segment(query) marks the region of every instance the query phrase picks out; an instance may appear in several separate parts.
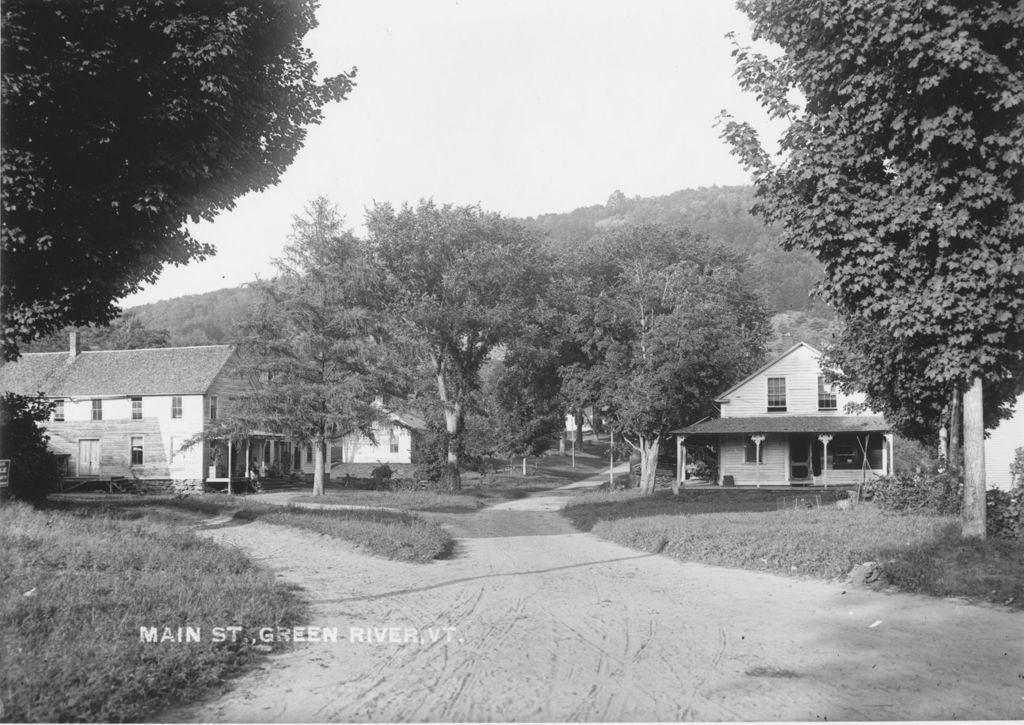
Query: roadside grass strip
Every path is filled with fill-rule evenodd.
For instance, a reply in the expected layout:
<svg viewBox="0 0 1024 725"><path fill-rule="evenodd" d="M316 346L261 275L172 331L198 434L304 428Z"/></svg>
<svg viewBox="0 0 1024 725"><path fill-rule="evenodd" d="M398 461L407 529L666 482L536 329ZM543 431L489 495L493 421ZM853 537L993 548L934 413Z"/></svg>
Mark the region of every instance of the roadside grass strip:
<svg viewBox="0 0 1024 725"><path fill-rule="evenodd" d="M472 490L465 493L442 493L430 491L380 491L358 490L327 490L323 496L304 494L293 496L291 502L361 506L373 506L410 511L418 511L452 513L471 513L479 510L484 504L483 500L473 495Z"/></svg>
<svg viewBox="0 0 1024 725"><path fill-rule="evenodd" d="M832 580L844 580L856 566L872 561L879 570L874 576L874 584L939 597L961 597L1024 609L1024 541L961 539L959 518L948 516L886 513L867 503L845 511L827 507L705 513L710 504L706 498L686 503L669 494L652 496L640 504L632 497L613 502L594 494L566 508L565 513L579 529L636 549L663 554L683 561ZM767 506L755 496L749 506ZM740 506L738 496L728 505Z"/></svg>
<svg viewBox="0 0 1024 725"><path fill-rule="evenodd" d="M89 507L67 510L36 510L24 505L9 503L0 508L0 695L4 722L110 722L146 720L159 710L215 687L259 656L251 641L257 627L290 627L303 620L307 609L295 590L232 550L148 519L141 511ZM176 638L182 628L199 628L200 642L144 641L143 628ZM240 633L215 643L213 627L240 627Z"/></svg>
<svg viewBox="0 0 1024 725"><path fill-rule="evenodd" d="M161 504L194 511L227 516L240 520L258 521L310 531L343 540L357 546L365 553L381 557L403 561L421 563L448 556L453 549L454 541L450 534L436 522L424 520L410 513L379 510L317 509L277 506L235 496L209 494L199 497L165 501Z"/></svg>

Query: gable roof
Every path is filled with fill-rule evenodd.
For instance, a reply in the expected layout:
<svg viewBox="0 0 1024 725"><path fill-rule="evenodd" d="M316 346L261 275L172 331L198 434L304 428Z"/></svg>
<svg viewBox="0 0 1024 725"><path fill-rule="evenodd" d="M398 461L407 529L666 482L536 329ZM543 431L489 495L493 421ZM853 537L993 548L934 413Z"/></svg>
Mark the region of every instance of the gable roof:
<svg viewBox="0 0 1024 725"><path fill-rule="evenodd" d="M49 397L84 397L146 395L184 395L205 393L234 353L233 345L210 345L204 346L128 350L88 351L72 356L69 352L25 353L18 360L0 365L0 391L32 396L40 392Z"/></svg>
<svg viewBox="0 0 1024 725"><path fill-rule="evenodd" d="M806 343L801 341L793 346L777 357L752 373L715 398L715 402L726 402L729 395L756 377L772 367L796 351L801 348L805 348L820 359L821 353L820 351Z"/></svg>

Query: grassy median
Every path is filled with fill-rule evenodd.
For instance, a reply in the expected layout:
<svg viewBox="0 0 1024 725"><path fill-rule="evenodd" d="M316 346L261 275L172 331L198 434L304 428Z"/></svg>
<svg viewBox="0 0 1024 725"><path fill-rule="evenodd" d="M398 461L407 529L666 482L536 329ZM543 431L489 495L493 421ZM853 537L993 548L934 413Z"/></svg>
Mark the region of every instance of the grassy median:
<svg viewBox="0 0 1024 725"><path fill-rule="evenodd" d="M773 502L771 492L711 492L661 493L646 497L589 494L563 511L580 529L642 551L658 552L685 561L825 579L842 579L857 565L874 561L878 568L876 584L934 596L957 596L1024 609L1024 542L1003 540L961 540L958 517L886 513L869 504L842 511L830 506L790 507L785 500Z"/></svg>
<svg viewBox="0 0 1024 725"><path fill-rule="evenodd" d="M143 721L163 708L216 687L259 655L250 639L260 627L293 626L304 618L305 606L295 591L234 551L147 519L141 510L120 511L87 507L69 510L38 510L6 502L0 509L0 695L6 722ZM142 627L177 636L179 627L199 628L200 642L143 642ZM213 627L241 627L241 634L215 643Z"/></svg>
<svg viewBox="0 0 1024 725"><path fill-rule="evenodd" d="M355 545L367 554L404 561L424 563L449 555L454 543L452 537L436 522L426 521L410 513L382 510L316 509L260 503L255 497L243 497L220 494L208 494L179 500L166 501L166 505L210 514L229 515L236 519L257 521L306 530L340 539Z"/></svg>

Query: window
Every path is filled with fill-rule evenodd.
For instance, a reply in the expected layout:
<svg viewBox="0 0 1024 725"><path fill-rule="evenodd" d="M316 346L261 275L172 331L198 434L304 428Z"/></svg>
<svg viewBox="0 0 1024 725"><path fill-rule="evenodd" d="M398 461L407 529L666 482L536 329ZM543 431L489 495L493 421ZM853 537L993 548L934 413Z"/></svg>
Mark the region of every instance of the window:
<svg viewBox="0 0 1024 725"><path fill-rule="evenodd" d="M143 464L143 436L132 436L130 439L131 463L132 466L141 465Z"/></svg>
<svg viewBox="0 0 1024 725"><path fill-rule="evenodd" d="M171 402L171 417L178 419L182 418L182 400L181 396L173 396Z"/></svg>
<svg viewBox="0 0 1024 725"><path fill-rule="evenodd" d="M819 375L818 380L818 406L819 410L837 410L837 399L835 393L831 390L831 386L827 385L823 377Z"/></svg>
<svg viewBox="0 0 1024 725"><path fill-rule="evenodd" d="M209 416L211 420L217 419L217 409L218 401L217 396L210 396L209 412Z"/></svg>
<svg viewBox="0 0 1024 725"><path fill-rule="evenodd" d="M53 420L58 422L66 420L65 419L64 402L63 398L55 401L54 405L55 405L53 412Z"/></svg>
<svg viewBox="0 0 1024 725"><path fill-rule="evenodd" d="M755 455L758 455L757 462L758 463L764 464L764 455L765 441L761 442L759 451L756 444L749 436L746 440L744 455L744 463L755 463Z"/></svg>
<svg viewBox="0 0 1024 725"><path fill-rule="evenodd" d="M398 433L393 426L389 431L389 447L391 453L399 453L399 440Z"/></svg>
<svg viewBox="0 0 1024 725"><path fill-rule="evenodd" d="M131 397L131 420L141 420L143 416L142 411L142 397Z"/></svg>
<svg viewBox="0 0 1024 725"><path fill-rule="evenodd" d="M92 399L91 404L91 419L95 421L102 420L102 399Z"/></svg>
<svg viewBox="0 0 1024 725"><path fill-rule="evenodd" d="M785 412L787 409L786 392L786 379L783 377L771 377L767 379L767 412Z"/></svg>
<svg viewBox="0 0 1024 725"><path fill-rule="evenodd" d="M313 449L312 445L307 445L306 450L306 462L311 463L313 459Z"/></svg>
<svg viewBox="0 0 1024 725"><path fill-rule="evenodd" d="M830 467L840 470L845 469L860 470L864 465L866 452L867 458L867 467L874 470L882 469L882 463L884 440L883 436L876 434L861 436L845 434L835 436L828 448Z"/></svg>

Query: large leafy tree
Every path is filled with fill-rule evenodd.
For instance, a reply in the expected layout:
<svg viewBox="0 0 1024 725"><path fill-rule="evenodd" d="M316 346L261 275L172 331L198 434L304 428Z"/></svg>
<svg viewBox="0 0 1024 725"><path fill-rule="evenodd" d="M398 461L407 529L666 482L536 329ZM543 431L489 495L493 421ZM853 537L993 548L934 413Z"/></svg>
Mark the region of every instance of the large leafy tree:
<svg viewBox="0 0 1024 725"><path fill-rule="evenodd" d="M673 430L712 413L714 396L762 362L770 329L768 313L760 299L742 284L742 260L734 254L716 247L680 228L655 225L627 225L607 231L578 252L575 280L566 280L565 288L574 290L578 306L567 319L567 328L575 338L584 360L565 367L565 396L579 407L592 406L606 414L617 437L626 440L641 456L641 488L644 493L653 493L660 442Z"/></svg>
<svg viewBox="0 0 1024 725"><path fill-rule="evenodd" d="M343 229L343 219L326 199L318 198L308 206L305 215L294 219L292 238L283 258L277 261L278 276L260 285L264 298L243 327L238 372L250 381L252 392L233 401L231 414L217 434L237 435L254 430L267 430L314 447L314 495L323 495L327 446L349 434L361 434L373 440L375 423L383 421L384 413L374 399L389 386L384 330L379 307L379 277L363 242Z"/></svg>
<svg viewBox="0 0 1024 725"><path fill-rule="evenodd" d="M986 385L1003 385L1020 371L1024 354L1024 129L1024 6L1015 0L895 3L880 0L841 3L834 0L749 0L739 4L753 22L753 35L782 48L775 59L737 47L738 76L743 87L756 93L772 117L788 120L778 161L765 152L751 126L726 120L724 134L752 172L762 214L783 229L782 244L811 250L826 267L821 292L842 314L869 322L931 384L964 390L965 483L964 536L985 536L982 391ZM895 396L911 396L915 391L900 389Z"/></svg>
<svg viewBox="0 0 1024 725"><path fill-rule="evenodd" d="M189 220L211 219L244 193L274 185L304 143L306 125L320 122L323 105L344 98L351 88L353 72L319 80L316 63L300 41L316 25L314 0L223 0L207 3L184 0L67 3L54 0L10 0L2 4L0 63L2 67L2 243L3 351L6 359L16 358L19 345L65 326L107 322L117 313L114 301L155 280L164 264L180 265L213 254L213 248L194 239L183 225Z"/></svg>
<svg viewBox="0 0 1024 725"><path fill-rule="evenodd" d="M423 366L434 382L445 422L447 462L441 483L445 488L460 489L459 459L468 405L480 387L480 370L496 346L511 341L529 315L545 284L547 266L534 235L516 222L474 207L440 206L424 200L416 208L407 205L396 211L390 204L376 205L368 212L366 222L373 248L387 277L391 324L414 365Z"/></svg>

